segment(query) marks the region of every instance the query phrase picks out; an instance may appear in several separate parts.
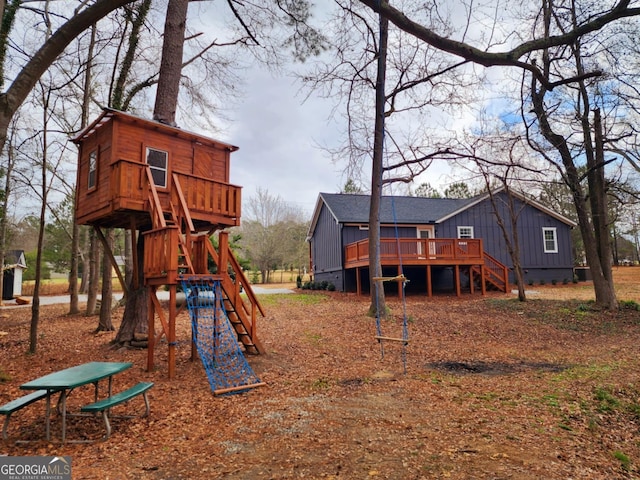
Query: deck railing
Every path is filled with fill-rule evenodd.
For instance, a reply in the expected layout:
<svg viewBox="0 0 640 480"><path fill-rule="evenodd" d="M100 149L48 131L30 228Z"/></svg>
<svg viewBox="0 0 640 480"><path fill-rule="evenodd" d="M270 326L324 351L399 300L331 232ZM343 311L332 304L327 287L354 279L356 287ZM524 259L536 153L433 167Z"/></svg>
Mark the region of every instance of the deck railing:
<svg viewBox="0 0 640 480"><path fill-rule="evenodd" d="M416 264L443 264L447 262L454 264L471 264L484 262L482 239L452 239L438 238L434 239L392 238L385 238L380 240L380 255L382 263L397 262L401 261ZM345 246L345 267L361 265L369 261L369 240L365 239Z"/></svg>

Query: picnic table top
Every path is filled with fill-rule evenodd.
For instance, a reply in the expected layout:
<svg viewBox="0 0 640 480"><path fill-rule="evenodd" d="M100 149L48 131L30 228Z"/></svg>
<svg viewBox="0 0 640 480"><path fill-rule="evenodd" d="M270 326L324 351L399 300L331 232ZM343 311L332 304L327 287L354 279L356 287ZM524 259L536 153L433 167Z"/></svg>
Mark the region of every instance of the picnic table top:
<svg viewBox="0 0 640 480"><path fill-rule="evenodd" d="M57 390L70 389L98 381L105 378L110 377L127 369L132 366L132 362L90 362L54 372L30 381L19 387L24 390Z"/></svg>

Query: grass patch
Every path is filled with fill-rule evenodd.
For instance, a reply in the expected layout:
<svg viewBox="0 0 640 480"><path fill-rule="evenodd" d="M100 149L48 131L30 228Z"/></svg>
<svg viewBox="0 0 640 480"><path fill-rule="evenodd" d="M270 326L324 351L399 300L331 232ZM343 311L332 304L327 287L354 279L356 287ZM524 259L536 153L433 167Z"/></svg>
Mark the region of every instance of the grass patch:
<svg viewBox="0 0 640 480"><path fill-rule="evenodd" d="M590 364L592 365L580 366L575 366L567 369L553 376L553 380L557 382L566 381L584 380L593 381L610 378L613 372L621 366L617 364Z"/></svg>
<svg viewBox="0 0 640 480"><path fill-rule="evenodd" d="M326 390L330 388L331 384L330 380L324 377L322 377L313 381L311 385L313 389L322 390Z"/></svg>
<svg viewBox="0 0 640 480"><path fill-rule="evenodd" d="M631 466L631 462L629 457L627 455L620 451L616 450L613 454L614 458L621 462L621 466L625 471L629 471Z"/></svg>
<svg viewBox="0 0 640 480"><path fill-rule="evenodd" d="M320 333L310 332L305 332L305 337L309 343L316 345L318 345L323 339L322 335Z"/></svg>
<svg viewBox="0 0 640 480"><path fill-rule="evenodd" d="M596 409L599 413L603 413L612 412L617 409L620 405L620 401L610 392L608 388L602 387L596 387L594 394L594 398L597 402Z"/></svg>
<svg viewBox="0 0 640 480"><path fill-rule="evenodd" d="M294 293L290 294L262 294L256 295L263 306L276 305L281 305L289 303L300 305L315 305L327 302L329 298L323 295L315 294Z"/></svg>

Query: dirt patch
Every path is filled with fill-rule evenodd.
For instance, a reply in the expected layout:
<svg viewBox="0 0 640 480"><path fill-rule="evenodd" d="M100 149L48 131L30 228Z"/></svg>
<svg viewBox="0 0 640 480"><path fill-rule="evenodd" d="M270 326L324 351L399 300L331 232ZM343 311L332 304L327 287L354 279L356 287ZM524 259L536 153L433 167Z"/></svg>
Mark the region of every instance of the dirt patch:
<svg viewBox="0 0 640 480"><path fill-rule="evenodd" d="M74 479L368 479L626 479L640 476L640 312L632 305L640 300L633 292L619 296L632 302L616 313L594 311L580 284L573 287L578 299L572 300L571 286L535 288L542 294L523 305L509 295L409 298L404 306L393 297L388 300L395 317L381 324L385 336L400 337L406 307L410 339L406 352L406 374L403 363L403 346L397 342L384 343L384 358L375 337L375 320L366 316L368 299L336 293L305 292L260 296L268 315L258 327L269 354L249 357L250 365L268 386L240 395L214 398L200 362L190 362L190 321L184 313L178 317L177 379L167 380L166 344L158 346L155 371L146 372L146 350L112 349L113 333L94 335L97 317L67 316L65 306L42 306L37 354L28 356L30 309L2 310L0 345L0 403L18 397L20 384L47 372L91 360L133 361L134 367L116 379L116 390L140 381L153 381L150 418L114 419L112 438L106 442L75 444L43 441L43 405L35 404L14 415L9 430L11 440L0 443L0 455L71 455ZM67 432L70 439L98 439L105 430L100 418L73 418ZM640 269L629 268L618 284L632 292L640 282ZM70 411L92 400L91 388L76 390L69 399ZM143 406L135 401L118 408L118 413L139 413ZM60 419L54 415L54 434L59 433ZM113 313L117 326L123 311ZM561 298L552 298L553 291L562 292ZM15 440L38 440L26 445Z"/></svg>
<svg viewBox="0 0 640 480"><path fill-rule="evenodd" d="M544 363L521 362L516 364L512 363L498 362L458 362L446 361L444 362L438 362L427 364L427 368L442 371L448 373L460 374L503 375L512 374L531 370L541 372L553 372L557 373L566 370L570 366Z"/></svg>

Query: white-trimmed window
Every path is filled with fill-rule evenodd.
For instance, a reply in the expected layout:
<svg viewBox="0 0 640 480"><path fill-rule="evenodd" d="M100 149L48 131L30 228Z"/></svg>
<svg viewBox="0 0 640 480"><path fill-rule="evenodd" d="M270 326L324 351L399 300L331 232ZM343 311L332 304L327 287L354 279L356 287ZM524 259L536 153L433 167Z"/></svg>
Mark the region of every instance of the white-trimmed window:
<svg viewBox="0 0 640 480"><path fill-rule="evenodd" d="M89 153L89 158L88 181L88 189L90 190L95 188L97 183L97 165L98 161L97 150L94 150Z"/></svg>
<svg viewBox="0 0 640 480"><path fill-rule="evenodd" d="M555 227L542 227L543 237L543 241L544 253L558 253L557 234Z"/></svg>
<svg viewBox="0 0 640 480"><path fill-rule="evenodd" d="M457 229L457 238L460 239L473 239L474 237L474 230L473 226L458 226Z"/></svg>
<svg viewBox="0 0 640 480"><path fill-rule="evenodd" d="M147 148L147 163L150 167L151 173L154 183L157 187L166 188L167 184L168 152L148 147Z"/></svg>

